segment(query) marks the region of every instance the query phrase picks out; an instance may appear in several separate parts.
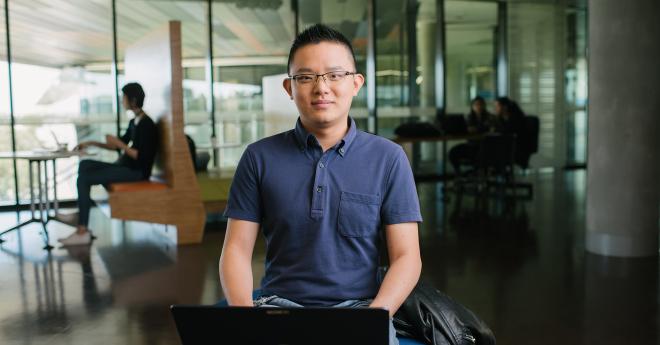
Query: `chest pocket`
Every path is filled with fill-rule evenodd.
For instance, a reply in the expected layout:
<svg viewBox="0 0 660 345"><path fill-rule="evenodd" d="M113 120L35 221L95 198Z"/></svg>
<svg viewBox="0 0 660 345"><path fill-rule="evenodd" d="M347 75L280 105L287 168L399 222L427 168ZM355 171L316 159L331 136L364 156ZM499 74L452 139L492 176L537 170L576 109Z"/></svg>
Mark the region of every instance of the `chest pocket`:
<svg viewBox="0 0 660 345"><path fill-rule="evenodd" d="M380 197L377 195L370 195L345 192L341 192L338 216L338 225L340 234L349 237L363 237L372 235L377 233L380 221Z"/></svg>

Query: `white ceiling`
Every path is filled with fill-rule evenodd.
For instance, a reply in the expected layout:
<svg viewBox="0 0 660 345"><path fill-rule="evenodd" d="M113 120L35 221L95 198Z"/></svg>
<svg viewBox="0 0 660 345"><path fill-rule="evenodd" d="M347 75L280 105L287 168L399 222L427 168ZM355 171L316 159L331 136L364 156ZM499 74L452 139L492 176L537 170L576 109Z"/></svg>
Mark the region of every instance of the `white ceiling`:
<svg viewBox="0 0 660 345"><path fill-rule="evenodd" d="M9 0L12 61L51 66L70 66L112 62L112 19L111 0ZM294 36L294 16L290 0L219 0L213 2L213 40L214 56L240 58L267 56L286 56L290 43ZM205 58L208 44L207 27L207 6L205 1L187 0L117 0L118 49L120 61L126 47L150 31L172 19L182 21L184 58ZM447 0L445 18L447 25L448 51L469 51L470 46L492 44L492 31L496 24L497 6L494 1ZM338 28L352 40L359 52L366 47L366 0L300 0L300 16L302 25L318 22L324 22ZM378 38L386 43L379 47L379 54L388 50L388 46L398 47L398 32L403 21L405 0L377 0ZM435 17L435 0L420 0L420 20ZM6 58L5 45L4 3L0 1L0 59ZM555 3L555 0L524 0L530 2ZM571 0L568 2L579 3L584 0Z"/></svg>

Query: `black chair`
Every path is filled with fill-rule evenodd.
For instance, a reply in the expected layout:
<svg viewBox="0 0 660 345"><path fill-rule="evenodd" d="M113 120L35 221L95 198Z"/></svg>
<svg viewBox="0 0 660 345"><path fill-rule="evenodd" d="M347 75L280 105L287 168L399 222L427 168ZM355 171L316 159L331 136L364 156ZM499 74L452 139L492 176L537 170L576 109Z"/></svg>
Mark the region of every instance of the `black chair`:
<svg viewBox="0 0 660 345"><path fill-rule="evenodd" d="M516 150L514 156L515 165L518 165L525 173L529 168L529 162L532 155L538 152L539 141L540 123L538 116L528 115L523 118L523 130L516 142ZM531 183L511 181L513 182L508 187L516 189L523 189L527 192L527 196L530 200L533 196L533 186Z"/></svg>
<svg viewBox="0 0 660 345"><path fill-rule="evenodd" d="M486 135L482 140L476 162L476 169L479 183L488 187L497 186L503 186L515 183L514 169L516 148L517 139L515 135L494 133Z"/></svg>
<svg viewBox="0 0 660 345"><path fill-rule="evenodd" d="M524 124L523 122L524 129L517 141L517 149L515 155L515 162L521 169L526 170L529 168L529 162L531 155L538 152L538 146L540 126L540 122L538 116L528 115L523 118Z"/></svg>
<svg viewBox="0 0 660 345"><path fill-rule="evenodd" d="M523 196L529 199L533 198L533 184L525 182L517 182L515 178L515 166L519 167L525 171L529 168L529 162L532 155L538 151L539 129L539 120L537 116L524 116L523 121L523 128L518 135L489 134L481 141L474 171L470 179L457 184L461 189L467 185L473 184L477 186L477 191L489 191L494 187L498 189L500 195L504 195L506 189L512 189L515 195L517 189L521 189L526 192Z"/></svg>

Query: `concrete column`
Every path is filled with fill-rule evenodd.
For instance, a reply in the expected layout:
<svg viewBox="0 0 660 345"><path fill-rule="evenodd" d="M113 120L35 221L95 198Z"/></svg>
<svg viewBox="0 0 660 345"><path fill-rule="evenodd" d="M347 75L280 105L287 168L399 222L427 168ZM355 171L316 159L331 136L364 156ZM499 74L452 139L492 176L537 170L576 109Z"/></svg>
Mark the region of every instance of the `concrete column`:
<svg viewBox="0 0 660 345"><path fill-rule="evenodd" d="M660 10L660 0L621 1L617 0L589 0L589 110L586 250L593 253L610 256L634 257L658 255L658 238L660 207L660 73L660 22L656 19Z"/></svg>

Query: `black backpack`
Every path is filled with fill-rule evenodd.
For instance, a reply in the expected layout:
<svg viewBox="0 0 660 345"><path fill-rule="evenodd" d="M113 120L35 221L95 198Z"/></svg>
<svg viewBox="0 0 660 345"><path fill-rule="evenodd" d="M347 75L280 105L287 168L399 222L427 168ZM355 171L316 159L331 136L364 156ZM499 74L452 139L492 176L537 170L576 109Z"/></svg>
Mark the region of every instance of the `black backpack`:
<svg viewBox="0 0 660 345"><path fill-rule="evenodd" d="M445 294L436 289L430 284L420 280L409 296L394 316L393 323L398 335L419 340L431 345L495 345L496 341L494 335L488 326L471 311Z"/></svg>

